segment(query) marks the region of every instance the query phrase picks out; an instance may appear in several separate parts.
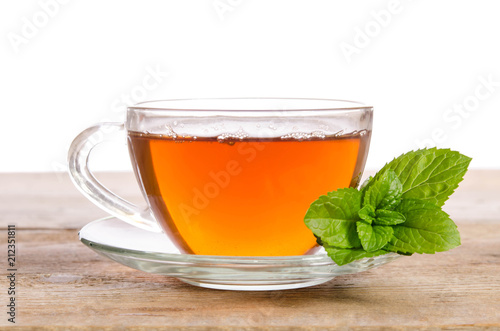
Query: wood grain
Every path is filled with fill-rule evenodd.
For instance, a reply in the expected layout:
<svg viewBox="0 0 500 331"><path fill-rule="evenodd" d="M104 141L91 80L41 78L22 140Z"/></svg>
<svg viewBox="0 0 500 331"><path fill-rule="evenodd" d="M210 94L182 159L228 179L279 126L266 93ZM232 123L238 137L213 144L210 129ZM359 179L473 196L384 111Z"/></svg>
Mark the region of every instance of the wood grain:
<svg viewBox="0 0 500 331"><path fill-rule="evenodd" d="M5 228L7 224L17 224L23 228L38 229L79 229L90 221L104 217L108 215L85 198L75 187L66 173L21 173L19 174L0 174L0 228ZM114 192L124 198L141 206L145 205L135 179L132 173L106 173L96 175L100 181Z"/></svg>
<svg viewBox="0 0 500 331"><path fill-rule="evenodd" d="M310 288L271 292L235 292L204 289L191 286L172 278L149 274L126 267L99 256L78 241L78 229L88 222L105 215L81 196L67 179L51 174L0 174L0 224L3 229L12 222L17 224L18 258L17 300L18 304L17 325L24 329L66 330L86 328L99 330L110 329L152 330L159 329L256 329L299 330L322 329L355 330L458 330L500 329L500 202L500 171L471 171L446 208L458 223L463 245L451 251L434 255L415 255L360 274L338 277L330 282ZM125 196L140 200L131 174L103 174L103 181ZM0 232L0 247L6 248L6 230ZM8 327L7 319L2 311L0 326ZM6 302L6 290L1 288L1 303ZM7 268L3 257L2 270Z"/></svg>

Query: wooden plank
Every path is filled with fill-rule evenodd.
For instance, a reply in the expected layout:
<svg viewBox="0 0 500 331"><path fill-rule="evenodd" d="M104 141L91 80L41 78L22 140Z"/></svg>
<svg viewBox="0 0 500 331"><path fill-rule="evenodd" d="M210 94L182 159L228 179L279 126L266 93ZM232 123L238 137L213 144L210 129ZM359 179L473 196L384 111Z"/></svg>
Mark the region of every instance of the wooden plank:
<svg viewBox="0 0 500 331"><path fill-rule="evenodd" d="M457 223L462 234L462 246L449 252L426 256L413 256L361 274L339 277L328 283L311 288L274 292L229 292L197 288L168 277L148 274L125 267L101 257L80 243L77 238L77 230L90 221L107 215L81 196L65 174L0 174L0 228L6 228L8 224L17 224L18 256L18 325L23 329L65 330L85 327L98 330L125 327L138 330L169 329L280 329L398 330L405 328L424 330L449 329L500 329L500 177L500 170L479 171L471 171L445 208ZM142 204L142 198L132 175L128 173L110 173L97 176L110 188L125 198ZM6 235L4 229L0 234L0 245L6 248ZM5 317L0 320L0 326L10 326ZM6 295L2 289L2 303Z"/></svg>
<svg viewBox="0 0 500 331"><path fill-rule="evenodd" d="M422 330L500 328L500 227L496 224L460 224L463 246L448 252L435 255L419 255L403 258L385 266L359 274L339 277L330 282L310 288L275 292L235 292L204 289L191 286L172 278L137 271L101 257L79 242L76 230L21 230L17 232L19 265L18 276L18 324L26 328L65 329L85 326L96 329L132 327L136 329L176 329L187 327L194 329L212 328L217 329L317 329L362 330L366 329L397 330L406 327ZM0 247L5 247L6 231L1 231ZM7 325L4 316L0 321L0 325Z"/></svg>
<svg viewBox="0 0 500 331"><path fill-rule="evenodd" d="M78 229L93 220L108 216L107 214L84 197L75 187L66 173L17 173L15 174L0 174L0 228L4 228L9 224L16 224L25 228L48 229ZM105 185L122 197L141 206L145 206L140 190L132 173L118 173L103 173L97 174L97 178Z"/></svg>

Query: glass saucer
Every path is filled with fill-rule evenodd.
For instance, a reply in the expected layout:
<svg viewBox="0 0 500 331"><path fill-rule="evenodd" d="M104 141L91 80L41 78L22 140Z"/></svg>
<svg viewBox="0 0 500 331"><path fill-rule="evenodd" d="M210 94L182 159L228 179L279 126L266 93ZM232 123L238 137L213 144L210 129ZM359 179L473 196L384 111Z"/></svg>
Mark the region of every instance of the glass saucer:
<svg viewBox="0 0 500 331"><path fill-rule="evenodd" d="M79 235L81 242L100 254L122 264L142 271L174 277L184 282L194 285L207 288L229 290L276 290L302 288L327 282L336 276L361 272L390 262L401 256L393 253L371 258L366 258L341 266L336 265L326 254L323 249L312 255L268 257L248 257L214 256L183 254L175 247L163 233L155 233L135 227L113 217L107 217L89 223L80 230Z"/></svg>

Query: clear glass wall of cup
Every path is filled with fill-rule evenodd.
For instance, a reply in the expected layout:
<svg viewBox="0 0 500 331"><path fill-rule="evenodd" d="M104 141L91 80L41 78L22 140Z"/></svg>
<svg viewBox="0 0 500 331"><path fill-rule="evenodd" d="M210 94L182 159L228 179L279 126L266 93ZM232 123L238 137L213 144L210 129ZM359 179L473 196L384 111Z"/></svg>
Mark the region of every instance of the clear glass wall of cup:
<svg viewBox="0 0 500 331"><path fill-rule="evenodd" d="M206 99L168 100L144 102L128 108L126 123L103 123L89 128L76 137L69 151L70 174L75 184L88 199L110 214L137 227L165 234L183 253L190 254L228 256L285 256L311 254L317 246L314 237L304 224L303 218L310 204L320 196L339 188L358 185L369 149L372 126L373 108L360 103L340 100L283 98L234 98L230 99ZM139 187L145 197L146 205L141 207L128 202L114 194L96 180L87 165L90 152L97 144L115 137L117 133L123 133L122 139L127 139L130 156Z"/></svg>

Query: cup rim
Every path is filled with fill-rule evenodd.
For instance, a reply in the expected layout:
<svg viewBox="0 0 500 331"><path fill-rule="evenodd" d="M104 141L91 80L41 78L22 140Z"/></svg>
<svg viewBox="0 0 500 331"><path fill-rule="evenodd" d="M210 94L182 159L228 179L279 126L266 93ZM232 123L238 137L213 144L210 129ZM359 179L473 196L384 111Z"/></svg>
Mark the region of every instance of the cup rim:
<svg viewBox="0 0 500 331"><path fill-rule="evenodd" d="M301 98L279 97L229 97L227 98L191 98L169 99L164 99L144 101L128 107L128 110L137 111L145 110L150 111L188 111L233 112L237 111L252 112L272 112L281 111L285 112L306 111L348 111L373 110L372 106L365 104L361 102L341 99L315 98ZM244 107L240 107L232 106L224 108L211 106L207 107L194 107L193 104L200 103L214 103L218 102L228 104L240 102L255 103L260 100L270 102L281 102L312 103L321 104L321 106L311 107L298 106L294 108L252 107L248 106ZM178 104L185 104L185 106L178 106ZM332 104L330 107L326 104Z"/></svg>

